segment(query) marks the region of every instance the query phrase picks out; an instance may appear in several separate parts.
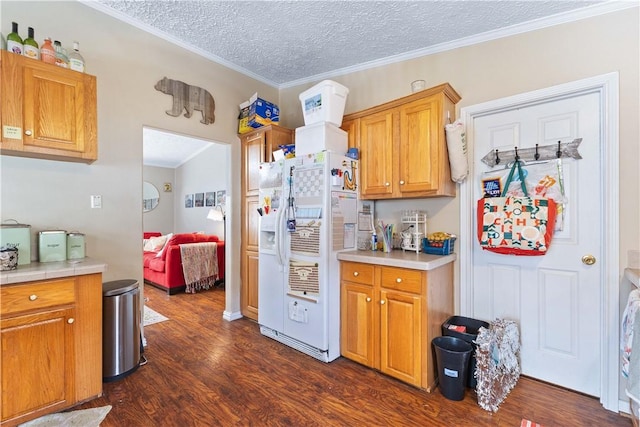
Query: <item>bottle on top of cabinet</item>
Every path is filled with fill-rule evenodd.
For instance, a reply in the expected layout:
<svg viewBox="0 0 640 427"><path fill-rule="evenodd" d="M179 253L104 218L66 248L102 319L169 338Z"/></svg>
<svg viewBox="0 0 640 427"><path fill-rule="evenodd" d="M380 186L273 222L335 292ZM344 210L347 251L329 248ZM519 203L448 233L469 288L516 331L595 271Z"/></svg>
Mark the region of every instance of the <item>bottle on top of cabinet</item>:
<svg viewBox="0 0 640 427"><path fill-rule="evenodd" d="M73 50L69 52L69 68L76 71L81 72L85 72L85 62L83 56L79 52L79 44L76 40L73 43Z"/></svg>
<svg viewBox="0 0 640 427"><path fill-rule="evenodd" d="M28 27L28 37L24 41L23 55L33 59L40 60L40 53L38 45L34 38L34 30L32 27Z"/></svg>
<svg viewBox="0 0 640 427"><path fill-rule="evenodd" d="M43 62L51 64L56 64L56 52L52 43L51 38L47 37L44 41L40 49L40 57Z"/></svg>
<svg viewBox="0 0 640 427"><path fill-rule="evenodd" d="M66 49L62 47L61 42L55 39L54 43L54 47L56 54L55 65L65 68L69 68L69 59L67 55Z"/></svg>
<svg viewBox="0 0 640 427"><path fill-rule="evenodd" d="M21 55L23 54L23 49L24 47L22 38L18 35L18 25L16 22L12 22L12 32L7 35L7 50L14 53Z"/></svg>

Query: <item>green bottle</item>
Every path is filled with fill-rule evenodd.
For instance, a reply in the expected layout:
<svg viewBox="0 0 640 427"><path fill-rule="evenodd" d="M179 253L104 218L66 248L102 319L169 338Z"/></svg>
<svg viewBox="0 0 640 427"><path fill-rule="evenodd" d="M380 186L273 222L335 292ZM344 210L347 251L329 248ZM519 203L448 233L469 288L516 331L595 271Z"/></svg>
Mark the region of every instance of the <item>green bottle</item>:
<svg viewBox="0 0 640 427"><path fill-rule="evenodd" d="M28 37L24 41L23 55L29 57L33 59L40 60L40 55L38 43L34 40L34 30L32 27L28 27Z"/></svg>
<svg viewBox="0 0 640 427"><path fill-rule="evenodd" d="M17 54L22 55L23 51L23 42L21 38L18 33L18 25L16 22L12 22L12 32L7 35L7 50Z"/></svg>

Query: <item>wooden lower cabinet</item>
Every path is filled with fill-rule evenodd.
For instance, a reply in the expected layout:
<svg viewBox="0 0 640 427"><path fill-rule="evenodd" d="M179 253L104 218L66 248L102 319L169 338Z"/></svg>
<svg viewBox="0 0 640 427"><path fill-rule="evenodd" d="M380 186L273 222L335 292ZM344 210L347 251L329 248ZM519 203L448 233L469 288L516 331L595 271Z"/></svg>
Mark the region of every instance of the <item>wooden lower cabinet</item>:
<svg viewBox="0 0 640 427"><path fill-rule="evenodd" d="M341 261L341 354L345 357L372 368L417 387L431 391L435 385L436 375L431 346L432 339L440 335L440 326L453 312L453 264L449 263L433 270L425 271L361 263Z"/></svg>
<svg viewBox="0 0 640 427"><path fill-rule="evenodd" d="M0 424L4 426L14 426L46 414L66 409L102 394L102 274L89 275L0 286L0 353L1 413Z"/></svg>

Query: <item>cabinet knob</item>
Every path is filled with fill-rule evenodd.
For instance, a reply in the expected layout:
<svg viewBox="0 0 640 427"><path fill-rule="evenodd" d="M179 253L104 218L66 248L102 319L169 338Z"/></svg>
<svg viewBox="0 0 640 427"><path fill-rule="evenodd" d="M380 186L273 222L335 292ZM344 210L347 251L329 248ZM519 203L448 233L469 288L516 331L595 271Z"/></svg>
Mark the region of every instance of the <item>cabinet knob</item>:
<svg viewBox="0 0 640 427"><path fill-rule="evenodd" d="M371 297L367 297L366 300L366 302L371 302L372 298L371 300Z"/></svg>
<svg viewBox="0 0 640 427"><path fill-rule="evenodd" d="M353 272L353 276L357 277L359 274L359 272L355 271L357 272Z"/></svg>
<svg viewBox="0 0 640 427"><path fill-rule="evenodd" d="M73 324L75 320L74 318L69 318L67 321L68 324Z"/></svg>
<svg viewBox="0 0 640 427"><path fill-rule="evenodd" d="M32 131L30 130L25 130L25 135L30 136L32 135Z"/></svg>
<svg viewBox="0 0 640 427"><path fill-rule="evenodd" d="M380 303L382 305L386 304L385 303L385 300L381 300Z"/></svg>
<svg viewBox="0 0 640 427"><path fill-rule="evenodd" d="M33 294L29 296L29 300L32 301L34 301L38 298L37 295Z"/></svg>
<svg viewBox="0 0 640 427"><path fill-rule="evenodd" d="M385 182L385 186L388 186L386 187L390 186L390 183L389 182Z"/></svg>
<svg viewBox="0 0 640 427"><path fill-rule="evenodd" d="M397 278L396 281L397 283L401 283L402 281L402 279L401 278Z"/></svg>
<svg viewBox="0 0 640 427"><path fill-rule="evenodd" d="M400 185L404 185L405 183L405 181L404 180L400 180Z"/></svg>

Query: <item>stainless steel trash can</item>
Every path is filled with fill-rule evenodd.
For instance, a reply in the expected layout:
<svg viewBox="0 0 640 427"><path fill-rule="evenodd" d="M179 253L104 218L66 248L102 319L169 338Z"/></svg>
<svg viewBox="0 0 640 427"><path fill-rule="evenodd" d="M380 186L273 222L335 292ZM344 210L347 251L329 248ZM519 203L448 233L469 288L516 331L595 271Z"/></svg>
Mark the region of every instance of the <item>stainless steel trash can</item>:
<svg viewBox="0 0 640 427"><path fill-rule="evenodd" d="M107 282L103 283L103 382L110 382L123 378L132 373L140 366L140 325L141 321L140 292L138 280L126 279Z"/></svg>

